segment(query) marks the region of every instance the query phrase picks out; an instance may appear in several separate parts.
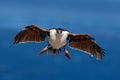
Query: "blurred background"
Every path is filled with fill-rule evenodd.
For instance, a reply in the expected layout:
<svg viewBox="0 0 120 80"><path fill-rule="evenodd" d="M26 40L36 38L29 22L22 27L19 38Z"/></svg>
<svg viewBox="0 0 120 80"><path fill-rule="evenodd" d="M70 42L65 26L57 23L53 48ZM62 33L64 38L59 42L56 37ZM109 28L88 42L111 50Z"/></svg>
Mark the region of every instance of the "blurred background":
<svg viewBox="0 0 120 80"><path fill-rule="evenodd" d="M119 36L120 28L120 0L0 0L0 80L114 80L120 80L120 34ZM54 27L58 27L67 29L72 32L77 33L87 33L89 34L96 39L97 43L103 48L104 48L106 53L102 60L96 60L95 56L93 58L89 55L83 52L78 51L71 49L67 47L71 55L72 59L68 60L62 51L61 55L55 56L47 56L47 53L44 54L40 56L38 56L39 51L46 46L47 42L39 43L28 43L16 45L13 45L13 40L17 33L22 30L25 26L30 25L30 24L34 24L38 26L40 26L47 29Z"/></svg>

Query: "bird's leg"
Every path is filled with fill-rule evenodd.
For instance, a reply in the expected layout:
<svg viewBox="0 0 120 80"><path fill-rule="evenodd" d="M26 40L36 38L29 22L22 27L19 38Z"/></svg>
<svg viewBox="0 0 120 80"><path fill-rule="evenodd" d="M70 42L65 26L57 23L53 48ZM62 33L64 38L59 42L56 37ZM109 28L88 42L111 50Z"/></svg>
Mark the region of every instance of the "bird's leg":
<svg viewBox="0 0 120 80"><path fill-rule="evenodd" d="M39 55L40 55L47 51L49 46L49 42L48 45L44 48L42 48L44 49L40 51Z"/></svg>
<svg viewBox="0 0 120 80"><path fill-rule="evenodd" d="M64 47L64 51L65 55L68 59L71 59L71 57L68 50Z"/></svg>

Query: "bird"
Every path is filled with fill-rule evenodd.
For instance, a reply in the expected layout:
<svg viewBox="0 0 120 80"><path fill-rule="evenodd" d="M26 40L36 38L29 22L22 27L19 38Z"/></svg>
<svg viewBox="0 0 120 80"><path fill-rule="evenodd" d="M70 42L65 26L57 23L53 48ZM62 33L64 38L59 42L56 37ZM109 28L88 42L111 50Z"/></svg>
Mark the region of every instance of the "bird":
<svg viewBox="0 0 120 80"><path fill-rule="evenodd" d="M55 28L45 29L41 27L37 26L33 24L27 26L17 34L14 39L13 44L16 44L28 42L41 42L45 41L45 38L48 37L48 41L46 46L40 51L39 55L44 54L42 53L48 52L48 53L53 55L60 54L63 49L65 56L69 59L71 59L71 56L69 52L66 48L67 44L68 44L69 47L73 49L82 51L89 54L89 55L97 57L95 58L98 59L102 59L102 58L104 55L104 49L99 46L96 42L94 38L93 38L88 34L78 34L80 33L76 34L71 32L65 29L59 28Z"/></svg>

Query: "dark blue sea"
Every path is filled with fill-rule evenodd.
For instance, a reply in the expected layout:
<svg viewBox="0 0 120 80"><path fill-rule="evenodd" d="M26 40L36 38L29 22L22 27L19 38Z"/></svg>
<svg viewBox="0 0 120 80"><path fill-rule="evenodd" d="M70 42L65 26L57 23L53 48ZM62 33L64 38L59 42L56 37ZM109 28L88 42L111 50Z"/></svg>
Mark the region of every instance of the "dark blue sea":
<svg viewBox="0 0 120 80"><path fill-rule="evenodd" d="M0 80L120 80L120 0L0 0ZM47 29L57 27L66 29L74 33L86 33L91 35L101 47L105 49L105 56L100 60L96 60L96 58L89 55L83 52L79 51L77 51L68 47L67 48L69 51L71 55L72 59L68 60L65 56L63 52L59 55L53 56L48 56L47 53L42 54L44 55L39 56L38 54L42 48L43 49L47 44L47 38L45 42L39 43L27 43L15 45L13 45L13 42L14 38L18 32L22 30L25 26L30 25L30 24L34 24L43 28Z"/></svg>

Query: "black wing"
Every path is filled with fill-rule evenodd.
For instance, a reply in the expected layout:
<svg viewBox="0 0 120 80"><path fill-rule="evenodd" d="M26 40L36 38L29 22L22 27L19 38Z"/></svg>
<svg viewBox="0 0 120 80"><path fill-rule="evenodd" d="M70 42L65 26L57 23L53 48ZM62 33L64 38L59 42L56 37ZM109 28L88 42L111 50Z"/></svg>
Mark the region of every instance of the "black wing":
<svg viewBox="0 0 120 80"><path fill-rule="evenodd" d="M34 25L30 25L26 27L25 28L25 29L19 32L14 39L14 44L17 44L21 42L39 42L44 41L44 40L46 36L47 33L48 35L49 31L48 30L40 28Z"/></svg>
<svg viewBox="0 0 120 80"><path fill-rule="evenodd" d="M101 57L105 54L103 54L104 52L102 48L96 44L95 40L89 35L87 34L71 34L70 32L69 36L70 38L69 45L70 47L78 49L86 52L90 54L91 55L96 55L97 60L98 59L103 58Z"/></svg>

